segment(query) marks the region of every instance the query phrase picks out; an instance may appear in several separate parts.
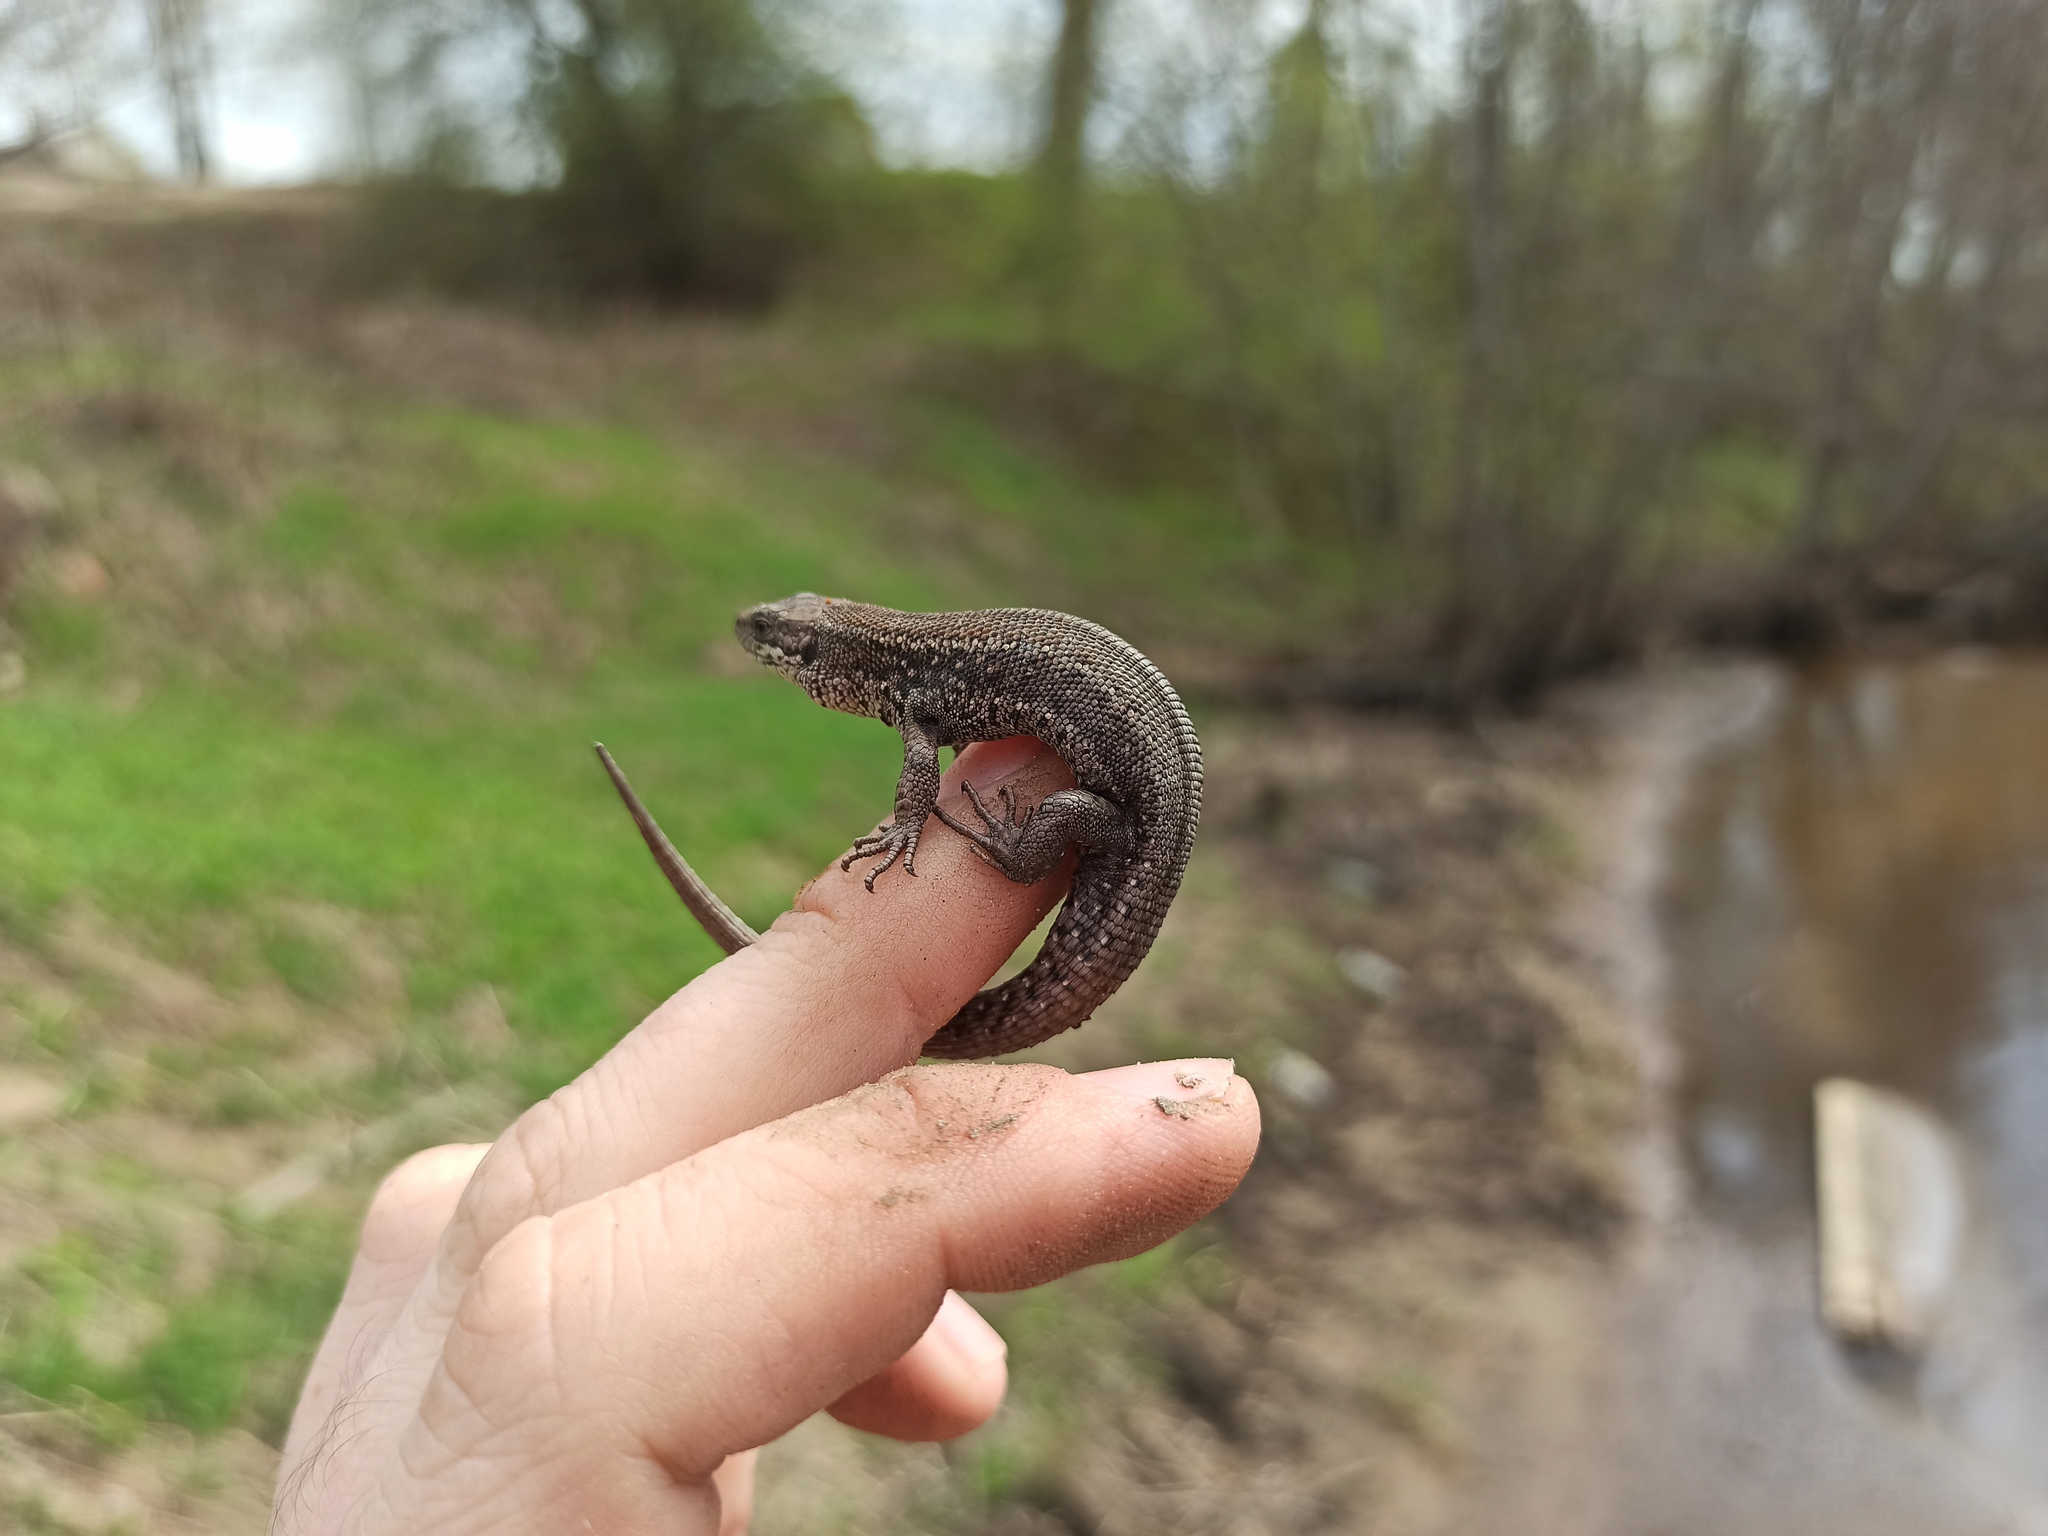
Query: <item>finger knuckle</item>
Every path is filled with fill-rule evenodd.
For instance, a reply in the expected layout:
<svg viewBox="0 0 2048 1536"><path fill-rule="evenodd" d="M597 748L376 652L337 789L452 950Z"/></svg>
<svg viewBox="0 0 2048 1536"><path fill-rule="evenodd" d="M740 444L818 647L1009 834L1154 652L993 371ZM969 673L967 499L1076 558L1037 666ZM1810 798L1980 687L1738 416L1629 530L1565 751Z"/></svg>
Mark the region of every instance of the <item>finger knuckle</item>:
<svg viewBox="0 0 2048 1536"><path fill-rule="evenodd" d="M471 1236L467 1251L474 1255L486 1254L527 1218L546 1213L558 1207L565 1182L566 1151L577 1144L576 1128L567 1122L566 1095L560 1093L529 1108L501 1138L477 1171L466 1192L459 1222Z"/></svg>
<svg viewBox="0 0 2048 1536"><path fill-rule="evenodd" d="M458 1325L476 1335L517 1340L540 1335L549 1324L553 1275L553 1250L549 1220L535 1217L522 1223L491 1249L465 1293L458 1314Z"/></svg>
<svg viewBox="0 0 2048 1536"><path fill-rule="evenodd" d="M423 1203L441 1197L452 1176L451 1163L467 1149L451 1146L428 1148L404 1160L384 1177L373 1196L365 1216L360 1244L364 1252L375 1257L402 1241L411 1230L414 1215Z"/></svg>
<svg viewBox="0 0 2048 1536"><path fill-rule="evenodd" d="M554 1249L549 1220L537 1217L521 1224L492 1247L461 1297L442 1357L451 1380L471 1403L481 1403L508 1390L524 1394L555 1380Z"/></svg>

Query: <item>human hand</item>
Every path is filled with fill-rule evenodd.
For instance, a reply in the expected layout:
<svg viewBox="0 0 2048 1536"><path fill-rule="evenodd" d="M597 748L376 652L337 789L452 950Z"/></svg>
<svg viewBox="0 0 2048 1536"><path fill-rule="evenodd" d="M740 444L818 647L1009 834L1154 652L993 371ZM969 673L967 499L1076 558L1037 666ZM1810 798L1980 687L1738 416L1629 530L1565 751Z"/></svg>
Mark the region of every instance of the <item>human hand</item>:
<svg viewBox="0 0 2048 1536"><path fill-rule="evenodd" d="M385 1181L371 1207L346 1293L314 1363L285 1447L273 1528L282 1536L534 1536L555 1532L736 1534L748 1523L753 1451L823 1407L858 1428L906 1439L950 1439L993 1414L1005 1386L1001 1340L951 1289L1015 1289L1149 1248L1215 1207L1241 1179L1258 1141L1257 1103L1226 1061L1159 1063L1078 1076L1039 1066L905 1065L1064 893L1066 873L1023 888L986 866L963 839L934 827L917 874L862 891L859 874L828 868L759 942L692 981L574 1083L530 1110L491 1147L443 1147L412 1158ZM961 773L1036 799L1070 782L1057 756L1020 737L964 752L943 792L957 806Z"/></svg>

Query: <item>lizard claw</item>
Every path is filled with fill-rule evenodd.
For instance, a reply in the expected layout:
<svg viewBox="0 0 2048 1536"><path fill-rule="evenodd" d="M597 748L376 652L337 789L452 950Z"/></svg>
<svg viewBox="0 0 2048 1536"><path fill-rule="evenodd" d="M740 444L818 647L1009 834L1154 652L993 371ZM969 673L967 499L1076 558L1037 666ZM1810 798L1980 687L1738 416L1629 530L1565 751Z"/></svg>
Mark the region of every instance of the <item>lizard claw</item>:
<svg viewBox="0 0 2048 1536"><path fill-rule="evenodd" d="M962 780L962 789L972 808L982 821L988 832L993 833L998 832L1000 824L988 809L971 782ZM999 795L1008 796L1009 790L1007 784L999 790Z"/></svg>
<svg viewBox="0 0 2048 1536"><path fill-rule="evenodd" d="M856 840L848 854L840 862L841 871L848 870L855 861L874 853L884 853L886 857L866 875L863 884L872 893L877 878L901 859L905 873L915 877L915 855L919 843L921 828L901 829L891 824Z"/></svg>
<svg viewBox="0 0 2048 1536"><path fill-rule="evenodd" d="M1003 816L999 819L989 810L970 781L962 781L962 790L989 833L995 835L1019 829L1032 818L1033 811L1028 810L1019 818L1013 787L1008 784L1000 785L997 794L1003 808Z"/></svg>
<svg viewBox="0 0 2048 1536"><path fill-rule="evenodd" d="M962 780L961 789L985 830L978 830L955 819L942 807L935 807L935 812L946 825L966 838L983 860L1014 878L1015 854L1026 827L1036 815L1037 807L1028 808L1020 815L1013 789L1007 784L998 787L997 794L1003 813L999 818L983 800L970 781Z"/></svg>

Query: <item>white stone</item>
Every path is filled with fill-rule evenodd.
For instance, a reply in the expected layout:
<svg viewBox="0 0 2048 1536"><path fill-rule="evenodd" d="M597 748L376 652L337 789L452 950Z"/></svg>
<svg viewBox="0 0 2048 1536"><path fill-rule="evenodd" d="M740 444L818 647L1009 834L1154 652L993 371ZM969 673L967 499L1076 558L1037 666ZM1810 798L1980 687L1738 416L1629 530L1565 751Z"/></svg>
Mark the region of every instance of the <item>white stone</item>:
<svg viewBox="0 0 2048 1536"><path fill-rule="evenodd" d="M1320 1108L1333 1101L1338 1087L1337 1080L1325 1067L1304 1053L1290 1048L1283 1048L1273 1057L1268 1074L1275 1088L1283 1095L1309 1108Z"/></svg>
<svg viewBox="0 0 2048 1536"><path fill-rule="evenodd" d="M1358 989L1383 1002L1392 1002L1400 996L1406 985L1407 973L1401 966L1387 957L1369 948L1355 947L1341 950L1336 957L1340 972Z"/></svg>

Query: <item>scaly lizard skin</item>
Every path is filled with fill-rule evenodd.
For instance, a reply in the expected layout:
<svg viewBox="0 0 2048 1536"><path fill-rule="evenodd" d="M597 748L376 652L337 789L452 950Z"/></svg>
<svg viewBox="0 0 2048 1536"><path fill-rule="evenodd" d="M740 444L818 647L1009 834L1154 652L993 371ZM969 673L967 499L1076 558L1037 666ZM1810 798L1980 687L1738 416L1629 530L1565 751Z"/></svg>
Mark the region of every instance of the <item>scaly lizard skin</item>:
<svg viewBox="0 0 2048 1536"><path fill-rule="evenodd" d="M1070 891L1037 957L1015 978L975 995L923 1048L928 1056L967 1060L1022 1049L1083 1023L1133 971L1150 948L1182 878L1199 818L1203 774L1198 739L1173 688L1147 658L1101 626L1057 612L1025 609L919 614L802 593L740 614L735 630L743 647L828 707L881 720L903 734L905 756L890 823L856 842L841 867L873 853L882 856L866 876L867 889L898 860L911 875L925 819L935 814L1011 880L1030 884L1053 872L1071 845L1081 850ZM993 807L964 783L979 826L962 823L937 806L940 750L1014 735L1035 735L1064 759L1078 785L1020 811L1006 786ZM637 800L609 753L597 749L662 870L713 939L731 954L757 937L693 873Z"/></svg>

